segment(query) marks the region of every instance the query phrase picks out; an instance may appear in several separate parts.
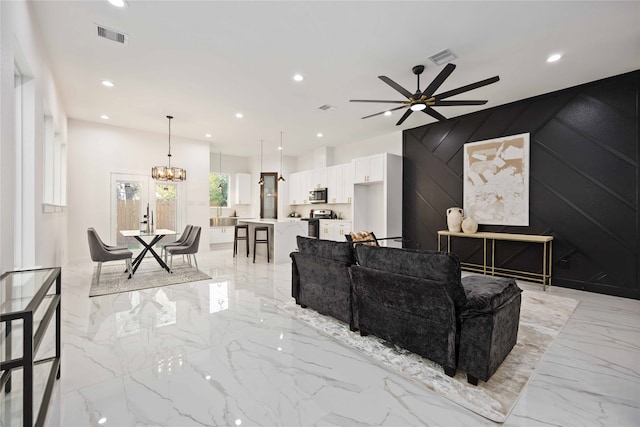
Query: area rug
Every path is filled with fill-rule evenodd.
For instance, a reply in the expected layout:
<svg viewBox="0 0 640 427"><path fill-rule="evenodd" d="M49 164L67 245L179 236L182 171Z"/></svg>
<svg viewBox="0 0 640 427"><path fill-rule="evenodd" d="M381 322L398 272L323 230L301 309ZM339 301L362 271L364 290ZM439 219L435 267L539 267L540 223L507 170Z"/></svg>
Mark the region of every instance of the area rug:
<svg viewBox="0 0 640 427"><path fill-rule="evenodd" d="M495 374L486 382L480 381L477 387L467 383L466 374L460 371L452 378L445 375L441 366L427 359L388 343L374 336L361 337L357 332L351 332L346 324L327 316L321 315L311 309L303 309L292 301L280 304L278 308L340 342L361 352L377 363L421 384L451 401L495 422L504 422L528 383L540 362L580 302L573 299L552 295L548 292L523 291L522 296L521 314L517 343Z"/></svg>
<svg viewBox="0 0 640 427"><path fill-rule="evenodd" d="M124 264L103 265L99 283L100 284L96 285L96 276L97 268L94 269L89 296L91 297L131 291L195 281L210 279L208 275L191 266L187 263L174 265L173 269L173 273L169 273L152 260L146 261L145 259L131 279L127 279L128 275L124 271Z"/></svg>

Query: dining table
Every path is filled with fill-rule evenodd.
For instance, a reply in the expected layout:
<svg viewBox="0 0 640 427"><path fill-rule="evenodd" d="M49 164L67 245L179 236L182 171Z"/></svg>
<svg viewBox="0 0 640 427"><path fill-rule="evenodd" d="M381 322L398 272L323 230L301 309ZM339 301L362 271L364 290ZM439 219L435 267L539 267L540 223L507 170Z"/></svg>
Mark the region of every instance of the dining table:
<svg viewBox="0 0 640 427"><path fill-rule="evenodd" d="M125 237L131 237L135 239L143 246L143 249L132 262L132 275L135 273L147 253L150 253L156 260L162 268L169 272L171 271L169 267L156 252L153 247L155 245L167 235L173 235L177 234L176 231L167 229L156 229L152 231L140 230L120 230L120 234ZM150 242L144 239L146 238L151 238Z"/></svg>

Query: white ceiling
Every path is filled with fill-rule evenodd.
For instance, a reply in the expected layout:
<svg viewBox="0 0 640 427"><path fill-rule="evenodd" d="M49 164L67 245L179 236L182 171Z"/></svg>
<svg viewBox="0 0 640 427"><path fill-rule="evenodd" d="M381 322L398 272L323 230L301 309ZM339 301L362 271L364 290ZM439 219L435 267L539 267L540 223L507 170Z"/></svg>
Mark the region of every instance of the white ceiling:
<svg viewBox="0 0 640 427"><path fill-rule="evenodd" d="M266 150L279 146L280 131L284 131L285 155L299 155L318 146L337 146L435 122L424 113L414 113L399 128L394 125L404 110L389 117L381 116L360 120L362 116L382 111L394 105L349 103L349 99L404 99L376 76L386 75L412 92L417 88L411 68L420 63L427 67L420 81L423 90L442 68L428 61L428 57L448 47L458 56L456 70L443 84L438 93L499 74L500 82L450 99L489 99L486 107L441 107L436 109L448 118L633 70L640 69L640 2L567 2L337 1L130 1L122 10L104 1L32 1L69 118L100 122L100 114L110 115L109 124L166 134L168 113L174 116L172 134L212 142L214 150L234 155L255 154L264 138ZM128 34L128 46L97 37L95 23ZM565 56L557 63L546 63L546 58L557 51ZM99 83L105 78L116 82L116 88L107 89ZM303 83L291 79L296 72L305 75ZM317 108L326 103L337 109L325 112ZM234 117L236 111L245 114L241 120Z"/></svg>

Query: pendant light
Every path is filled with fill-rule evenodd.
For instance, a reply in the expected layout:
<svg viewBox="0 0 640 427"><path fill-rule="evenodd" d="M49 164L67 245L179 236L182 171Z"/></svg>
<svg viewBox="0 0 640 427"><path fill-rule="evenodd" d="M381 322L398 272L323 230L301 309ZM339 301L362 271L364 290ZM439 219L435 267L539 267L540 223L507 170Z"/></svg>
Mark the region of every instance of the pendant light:
<svg viewBox="0 0 640 427"><path fill-rule="evenodd" d="M221 175L222 175L221 164L221 157L222 153L220 151L219 156L219 170L218 174ZM222 182L220 182L217 188L221 191L222 191L223 187Z"/></svg>
<svg viewBox="0 0 640 427"><path fill-rule="evenodd" d="M168 166L156 166L152 168L152 178L159 181L182 181L186 180L186 170L181 168L171 167L171 142L170 144L171 136L171 121L173 118L173 116L166 116L169 120L169 125L168 144L169 148L168 155L169 160L168 162Z"/></svg>
<svg viewBox="0 0 640 427"><path fill-rule="evenodd" d="M258 182L259 185L264 185L264 180L262 176L263 166L263 141L261 138L261 153L260 172L260 178Z"/></svg>
<svg viewBox="0 0 640 427"><path fill-rule="evenodd" d="M286 180L285 179L282 174L282 170L283 150L283 141L282 143L283 137L283 131L281 131L280 134L280 148L279 146L280 154L280 175L277 181L279 182L283 182Z"/></svg>

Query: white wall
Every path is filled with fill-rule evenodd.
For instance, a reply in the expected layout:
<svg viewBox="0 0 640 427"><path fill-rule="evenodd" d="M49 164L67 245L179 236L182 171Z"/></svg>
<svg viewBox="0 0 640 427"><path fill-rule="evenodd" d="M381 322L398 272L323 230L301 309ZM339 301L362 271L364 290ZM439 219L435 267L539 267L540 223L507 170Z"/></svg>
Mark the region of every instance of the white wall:
<svg viewBox="0 0 640 427"><path fill-rule="evenodd" d="M67 140L66 115L64 107L58 94L45 48L38 30L37 21L31 12L29 2L0 1L0 137L2 143L0 149L0 187L2 194L0 198L0 270L4 272L19 267L25 267L33 265L50 266L64 265L66 260L67 213L43 213L42 205L43 195L43 133L45 112L53 117L58 132L63 142ZM26 185L16 190L14 141L17 130L15 125L14 66L17 62L30 79L28 93L30 104L26 116L30 118L25 134L27 139L27 159L22 181ZM15 209L16 195L19 191L23 196L29 212L26 221L27 239L22 242L23 252L30 254L21 265L14 265L14 231L16 227Z"/></svg>
<svg viewBox="0 0 640 427"><path fill-rule="evenodd" d="M391 133L372 138L367 139L340 146L334 147L333 152L333 160L334 164L342 164L350 162L352 159L386 152L393 154L402 155L402 131L398 130Z"/></svg>
<svg viewBox="0 0 640 427"><path fill-rule="evenodd" d="M101 124L75 120L69 120L68 158L69 252L69 260L74 262L88 260L89 254L86 233L87 227L94 227L103 236L109 236L110 229L111 199L113 192L111 185L111 173L150 175L152 166L167 164L167 133L151 133ZM186 192L186 212L185 223L202 226L204 230L209 228L209 197L208 193L210 150L209 143L172 136L171 143L172 165L186 169L188 178L182 185ZM202 232L200 246L207 248L209 244L209 234ZM186 224L179 224L180 228Z"/></svg>
<svg viewBox="0 0 640 427"><path fill-rule="evenodd" d="M326 147L328 152L326 166L330 166L349 163L352 159L387 152L393 154L402 155L402 131L398 130L387 134L338 146L334 147ZM295 172L314 169L318 161L318 157L323 155L322 150L312 150L297 157Z"/></svg>

